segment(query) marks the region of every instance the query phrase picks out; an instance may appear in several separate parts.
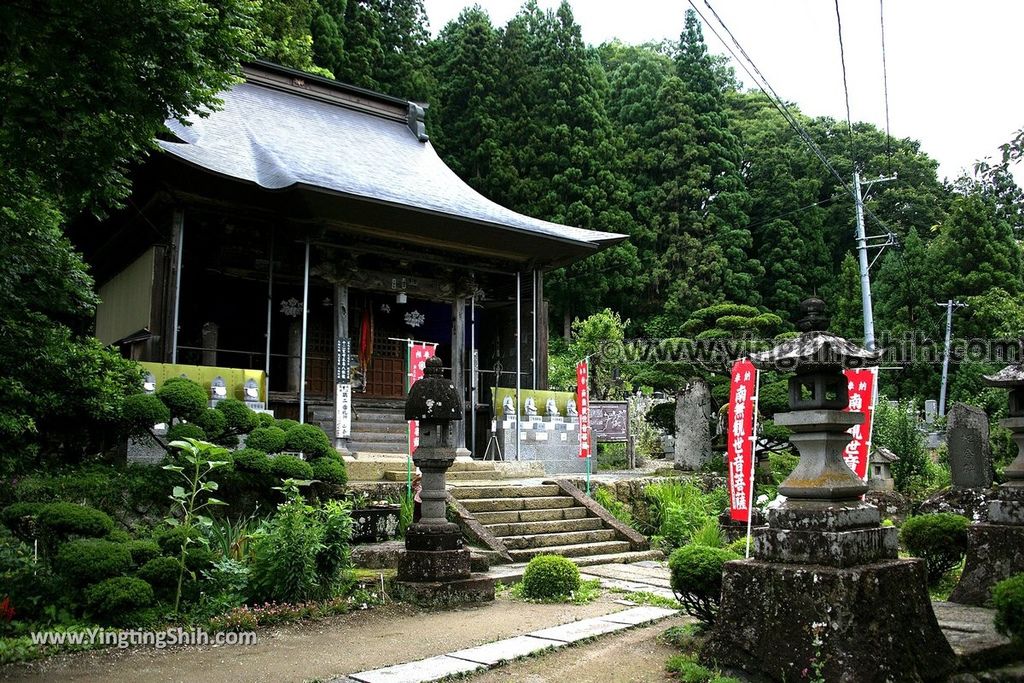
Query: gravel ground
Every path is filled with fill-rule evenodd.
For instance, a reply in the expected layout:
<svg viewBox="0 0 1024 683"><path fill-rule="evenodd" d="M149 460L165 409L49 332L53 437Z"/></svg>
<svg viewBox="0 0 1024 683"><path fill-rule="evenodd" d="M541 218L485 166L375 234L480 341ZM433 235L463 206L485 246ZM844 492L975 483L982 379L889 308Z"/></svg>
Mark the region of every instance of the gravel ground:
<svg viewBox="0 0 1024 683"><path fill-rule="evenodd" d="M381 607L317 621L261 630L257 645L232 647L192 647L163 650L147 649L107 650L57 656L38 662L0 668L0 679L16 681L101 681L113 683L141 681L203 681L207 683L242 681L303 681L325 679L344 674L411 661L485 643L576 620L612 613L626 608L613 602L615 595L607 592L590 605L544 605L513 601L500 593L495 603L452 610L427 612L405 605ZM601 681L645 679L604 677Z"/></svg>

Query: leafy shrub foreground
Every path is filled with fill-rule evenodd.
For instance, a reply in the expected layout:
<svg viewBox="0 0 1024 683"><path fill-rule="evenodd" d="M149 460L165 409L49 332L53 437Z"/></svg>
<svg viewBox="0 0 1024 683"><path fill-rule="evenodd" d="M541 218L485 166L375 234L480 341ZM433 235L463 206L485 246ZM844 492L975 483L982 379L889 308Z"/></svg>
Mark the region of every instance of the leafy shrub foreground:
<svg viewBox="0 0 1024 683"><path fill-rule="evenodd" d="M560 600L570 596L580 588L581 582L579 569L577 565L567 558L555 555L538 555L530 560L524 571L522 581L522 593L524 597L534 599Z"/></svg>
<svg viewBox="0 0 1024 683"><path fill-rule="evenodd" d="M995 622L996 628L1002 633L1013 638L1019 642L1024 641L1024 572L997 583L992 592L992 604L996 611Z"/></svg>
<svg viewBox="0 0 1024 683"><path fill-rule="evenodd" d="M674 551L669 559L670 580L673 591L686 613L709 625L713 624L721 601L722 574L725 563L732 560L741 559L740 555L726 549L697 545L687 545Z"/></svg>
<svg viewBox="0 0 1024 683"><path fill-rule="evenodd" d="M967 530L970 523L966 517L952 513L937 513L911 517L904 522L900 532L900 540L909 553L924 560L926 564L929 584L937 585L946 573L960 563L967 550L968 541Z"/></svg>

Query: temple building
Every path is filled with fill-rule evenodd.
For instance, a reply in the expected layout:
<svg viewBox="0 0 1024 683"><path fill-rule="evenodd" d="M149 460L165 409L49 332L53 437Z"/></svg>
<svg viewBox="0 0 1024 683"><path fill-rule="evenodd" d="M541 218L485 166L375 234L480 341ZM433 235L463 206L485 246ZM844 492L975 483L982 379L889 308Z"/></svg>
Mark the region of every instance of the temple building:
<svg viewBox="0 0 1024 683"><path fill-rule="evenodd" d="M321 424L343 452L406 453L407 441L372 427L373 418L394 413L408 388L411 348L432 347L466 401L467 414L455 433L458 447L482 454L492 387L546 388L547 326L543 273L586 257L623 240L626 236L555 224L516 213L481 196L446 166L430 144L420 105L263 62L245 67L244 80L222 94L223 108L187 122L167 121L169 133L157 142L160 148L134 173L132 196L124 209L98 224L77 226L74 238L92 267L102 302L97 311L96 336L129 356L170 375L206 373L226 377L231 395L242 395L237 377L257 377L261 401L278 416Z"/></svg>

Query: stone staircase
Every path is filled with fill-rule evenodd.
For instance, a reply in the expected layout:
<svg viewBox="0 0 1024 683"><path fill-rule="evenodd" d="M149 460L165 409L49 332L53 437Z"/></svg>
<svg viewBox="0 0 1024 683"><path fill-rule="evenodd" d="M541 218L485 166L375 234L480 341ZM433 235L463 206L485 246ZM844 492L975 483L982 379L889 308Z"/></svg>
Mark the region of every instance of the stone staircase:
<svg viewBox="0 0 1024 683"><path fill-rule="evenodd" d="M501 478L500 472L498 472L493 462L471 461L456 461L447 472L446 477L447 482L494 480ZM396 463L396 465L384 471L382 477L383 481L405 481L407 477L406 465Z"/></svg>
<svg viewBox="0 0 1024 683"><path fill-rule="evenodd" d="M503 545L514 562L524 562L539 554L556 554L571 558L617 555L638 549L636 538L632 542L609 521L599 516L597 510L604 510L591 501L586 505L555 484L538 485L458 485L450 488L451 495L494 537Z"/></svg>
<svg viewBox="0 0 1024 683"><path fill-rule="evenodd" d="M404 401L400 399L388 399L354 398L352 404L352 417L351 450L356 453L408 454L408 424L404 417ZM309 411L309 422L318 425L333 438L334 430L334 409L332 404L328 406L313 406Z"/></svg>

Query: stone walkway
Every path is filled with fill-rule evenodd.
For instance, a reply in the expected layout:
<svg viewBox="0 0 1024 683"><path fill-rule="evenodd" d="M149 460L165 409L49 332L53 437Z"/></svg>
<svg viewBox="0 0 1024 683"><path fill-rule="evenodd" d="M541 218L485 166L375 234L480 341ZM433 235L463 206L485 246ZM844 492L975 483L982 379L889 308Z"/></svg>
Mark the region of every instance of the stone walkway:
<svg viewBox="0 0 1024 683"><path fill-rule="evenodd" d="M548 651L559 649L578 642L661 620L676 614L676 610L646 606L642 606L547 628L471 648L459 650L442 655L377 669L359 672L335 679L335 683L424 683L458 675L465 675L495 667L505 662ZM664 562L646 561L633 564L608 564L585 567L581 572L583 580L598 579L604 588L651 593L672 599L667 567Z"/></svg>

